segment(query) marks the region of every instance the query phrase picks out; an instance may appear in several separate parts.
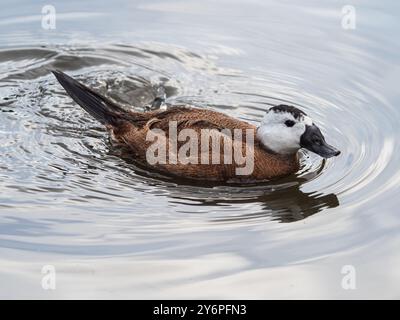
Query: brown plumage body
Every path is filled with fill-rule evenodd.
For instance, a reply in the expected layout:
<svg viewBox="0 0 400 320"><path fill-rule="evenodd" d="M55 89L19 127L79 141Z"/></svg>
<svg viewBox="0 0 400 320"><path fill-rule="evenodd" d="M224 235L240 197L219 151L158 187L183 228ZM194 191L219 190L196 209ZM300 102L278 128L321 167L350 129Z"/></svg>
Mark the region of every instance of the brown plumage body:
<svg viewBox="0 0 400 320"><path fill-rule="evenodd" d="M254 181L265 180L294 173L299 167L297 155L279 155L267 150L257 139L256 134L257 128L251 124L231 117L225 114L207 109L200 109L191 107L177 106L165 111L147 112L143 113L129 112L120 118L119 125L108 125L107 127L112 135L113 140L121 146L128 147L126 153L143 166L168 174L184 178L215 181L242 181L247 180ZM219 151L220 163L212 164L212 143L209 143L206 158L209 154L209 163L179 163L174 164L169 157L169 123L176 121L178 135L183 129L193 129L200 138L202 129L211 129L211 139L218 139L220 148L215 150ZM146 156L147 149L155 142L146 139L150 130L159 129L166 133L167 159L166 163L149 165ZM229 139L231 144L237 143L241 144L242 155L253 154L254 167L251 173L247 175L238 175L236 169L243 168L245 164L239 164L232 156L232 163L224 163L224 147L226 142L225 138ZM222 133L223 129L229 129L233 133L235 128L243 131L242 139L235 142L232 136L227 136ZM245 133L248 128L253 135L254 143L247 145ZM196 159L201 159L201 146L199 145ZM178 142L178 151L181 146L188 141Z"/></svg>
<svg viewBox="0 0 400 320"><path fill-rule="evenodd" d="M207 109L201 109L188 106L178 106L172 107L165 111L138 112L126 110L65 74L59 71L53 71L58 80L72 98L84 109L106 126L110 133L113 141L120 147L124 158L129 158L151 171L155 170L164 174L189 179L225 182L262 181L294 173L299 169L299 164L297 154L283 155L275 153L269 150L258 140L256 135L257 127L249 123L234 118L222 113ZM170 144L169 127L171 122L175 122L178 136L185 129L192 129L200 138L203 129L210 129L212 139L219 142L220 148L216 150L220 161L216 163L212 161L213 149L211 143L206 149L209 160L207 164L200 160L204 153L200 144L194 158L199 159L197 163L182 163L178 160L175 164L170 158ZM147 153L154 141L147 139L149 132L155 129L162 130L165 134L167 153L166 163L149 163ZM236 146L237 150L241 150L244 157L247 153L253 156L253 169L246 174L238 174L236 169L245 167L233 157L231 163L224 162L225 150L225 144ZM234 129L239 129L243 131L242 139L237 140L232 138ZM248 143L246 137L246 129L250 130L254 143ZM187 142L180 140L177 144L177 152ZM233 133L229 138L223 130L229 130Z"/></svg>

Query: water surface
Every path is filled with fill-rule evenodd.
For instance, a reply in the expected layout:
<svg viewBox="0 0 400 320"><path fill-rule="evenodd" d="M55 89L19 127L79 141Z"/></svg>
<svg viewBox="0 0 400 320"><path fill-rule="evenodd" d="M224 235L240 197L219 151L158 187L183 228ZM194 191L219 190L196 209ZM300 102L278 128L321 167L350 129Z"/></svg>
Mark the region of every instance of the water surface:
<svg viewBox="0 0 400 320"><path fill-rule="evenodd" d="M57 12L56 29L47 31L41 27L41 9L47 3L5 2L0 19L0 298L387 298L398 298L400 294L398 211L400 146L398 141L400 117L398 92L399 64L399 6L389 1L356 3L357 29L347 31L341 24L343 4L335 1L319 4L311 1L301 5L294 1L175 1L53 2ZM168 103L189 103L223 112L256 124L270 106L282 103L295 105L310 115L321 128L330 144L338 146L342 153L339 157L325 161L308 152L302 152L302 168L297 174L270 183L246 186L216 186L181 183L172 179L163 179L115 156L103 127L72 102L50 72L51 67L61 69L125 106L142 110L154 99L160 87L165 89ZM41 285L43 265L53 265L57 273L57 290L44 290ZM356 290L344 290L342 268L348 264L356 270Z"/></svg>

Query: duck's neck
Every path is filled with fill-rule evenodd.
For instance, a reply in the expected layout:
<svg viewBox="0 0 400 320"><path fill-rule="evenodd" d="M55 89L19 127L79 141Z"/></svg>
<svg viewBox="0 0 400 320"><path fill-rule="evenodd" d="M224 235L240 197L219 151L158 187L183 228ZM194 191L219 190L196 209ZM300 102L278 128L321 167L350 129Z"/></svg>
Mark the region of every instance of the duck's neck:
<svg viewBox="0 0 400 320"><path fill-rule="evenodd" d="M296 157L299 149L295 148L291 149L288 148L284 149L280 148L279 144L271 144L271 141L265 133L262 127L258 127L256 131L256 138L265 150L272 154L285 158L291 158ZM289 150L286 152L282 151L284 150Z"/></svg>

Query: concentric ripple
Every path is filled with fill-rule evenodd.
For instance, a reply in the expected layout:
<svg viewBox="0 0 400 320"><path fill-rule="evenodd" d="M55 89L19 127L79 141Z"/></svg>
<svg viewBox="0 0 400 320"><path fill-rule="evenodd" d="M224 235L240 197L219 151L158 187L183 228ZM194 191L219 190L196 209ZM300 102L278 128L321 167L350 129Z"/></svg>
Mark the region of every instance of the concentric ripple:
<svg viewBox="0 0 400 320"><path fill-rule="evenodd" d="M54 203L55 198L61 206L101 206L103 202L113 203L112 210L121 210L132 201L132 193L137 199L144 193L161 198L160 203L169 203L174 212L192 213L194 208L204 208L209 219L217 221L249 221L259 218L284 222L296 221L321 211L351 203L359 203L362 198L373 197L380 180L379 190L387 184L395 184L398 177L387 172L392 164L395 146L393 110L378 93L371 95L366 88L358 90L356 96L343 94L340 103L297 90L292 83L285 83L286 88L280 87L279 78L265 79L260 76L246 77L236 70L218 67L214 61L184 49L163 45L151 47L111 46L103 48L81 47L8 49L1 52L1 78L3 97L1 105L3 142L2 149L3 186L2 201L7 204L11 199L28 204L32 202L45 206ZM104 128L73 103L49 72L51 68L64 69L97 90L122 104L142 110L156 97L158 87L164 87L170 104L184 102L229 113L239 118L257 123L269 106L284 103L295 105L309 114L325 133L330 143L341 148L342 157L322 161L318 156L302 151L302 168L296 175L261 185L224 186L202 184L189 186L179 181L167 181L153 173L144 171L113 156ZM378 114L365 112L365 100L371 105L380 105L388 111ZM154 204L154 200L143 204L147 212ZM243 214L242 206L252 208ZM263 95L270 85L270 95ZM362 120L363 126L353 126ZM386 123L383 133L381 123ZM251 92L246 92L246 88L252 88Z"/></svg>

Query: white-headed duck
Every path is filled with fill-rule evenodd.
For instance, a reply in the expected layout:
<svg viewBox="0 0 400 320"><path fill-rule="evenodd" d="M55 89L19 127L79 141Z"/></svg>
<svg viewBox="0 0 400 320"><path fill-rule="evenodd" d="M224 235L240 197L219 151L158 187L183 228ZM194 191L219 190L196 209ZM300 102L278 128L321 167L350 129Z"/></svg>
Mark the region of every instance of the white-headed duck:
<svg viewBox="0 0 400 320"><path fill-rule="evenodd" d="M55 76L73 100L108 129L114 142L123 148L134 161L148 169L183 178L210 181L262 181L295 173L299 168L298 150L303 147L325 158L339 155L340 151L327 144L320 130L304 112L293 106L280 105L269 108L258 127L254 125L219 112L187 106L174 106L167 109L145 112L138 112L125 109L60 71L53 71ZM209 136L209 140L195 139L191 133L201 136L205 130ZM206 140L206 147L200 145ZM173 132L178 138L172 136ZM241 154L237 156L238 149ZM160 155L164 151L166 155Z"/></svg>

